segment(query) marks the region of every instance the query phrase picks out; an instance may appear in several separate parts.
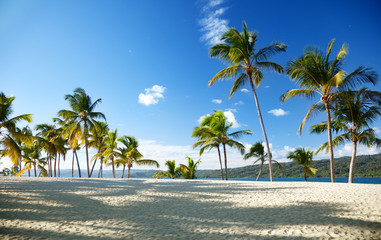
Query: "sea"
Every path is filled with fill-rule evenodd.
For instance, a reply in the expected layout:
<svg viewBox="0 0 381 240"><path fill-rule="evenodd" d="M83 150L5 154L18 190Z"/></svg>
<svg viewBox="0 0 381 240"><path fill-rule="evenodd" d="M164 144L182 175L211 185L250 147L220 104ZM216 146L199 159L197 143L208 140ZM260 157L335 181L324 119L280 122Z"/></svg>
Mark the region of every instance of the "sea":
<svg viewBox="0 0 381 240"><path fill-rule="evenodd" d="M354 183L367 184L381 184L381 177L354 177ZM274 181L287 182L303 182L305 178L274 178ZM139 173L143 173L148 170L137 170L135 169L131 171L131 178L149 178L146 174L140 174L144 177L139 177ZM310 182L331 182L331 177L321 177L319 178L308 178L307 181ZM66 169L61 171L60 177L72 177L72 171ZM256 178L229 178L229 180L240 181L256 181ZM103 170L103 178L113 178L112 171L110 170ZM337 183L348 183L348 177L336 177L335 179ZM122 170L116 170L116 177L121 179L122 174ZM199 178L199 180L220 180L220 178ZM86 171L81 171L82 178L87 178ZM98 171L95 171L92 176L92 178L98 178ZM270 181L270 178L262 178L258 181ZM78 178L78 172L74 170L74 177ZM127 171L124 172L124 178L128 177L127 176ZM25 177L29 177L27 173L26 173L21 176ZM33 174L32 170L30 174Z"/></svg>

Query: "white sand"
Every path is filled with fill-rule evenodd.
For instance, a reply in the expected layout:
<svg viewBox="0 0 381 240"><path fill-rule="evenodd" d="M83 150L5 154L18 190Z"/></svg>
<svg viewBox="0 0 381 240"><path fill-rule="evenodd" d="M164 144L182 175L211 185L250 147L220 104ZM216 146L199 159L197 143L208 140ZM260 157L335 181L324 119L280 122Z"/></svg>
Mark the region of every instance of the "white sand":
<svg viewBox="0 0 381 240"><path fill-rule="evenodd" d="M223 181L148 180L144 179L118 180L31 178L10 178L0 177L0 239L169 239L344 239L381 239L381 185L363 184L283 182L253 182Z"/></svg>

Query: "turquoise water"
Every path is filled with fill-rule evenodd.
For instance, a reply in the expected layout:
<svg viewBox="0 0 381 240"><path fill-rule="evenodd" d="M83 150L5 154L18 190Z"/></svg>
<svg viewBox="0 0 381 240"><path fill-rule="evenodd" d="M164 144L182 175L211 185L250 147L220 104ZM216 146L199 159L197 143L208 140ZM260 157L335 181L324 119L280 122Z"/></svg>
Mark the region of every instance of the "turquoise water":
<svg viewBox="0 0 381 240"><path fill-rule="evenodd" d="M355 177L354 179L354 183L373 184L381 184L381 177ZM310 182L331 182L331 178L327 177L323 178L308 178L307 181ZM304 178L274 178L274 181L304 181ZM339 183L347 183L348 181L348 177L337 177L336 176L335 181ZM231 178L228 180L247 181L256 181L256 179L254 178ZM270 181L270 179L268 178L263 178L258 181ZM219 180L216 177L215 180Z"/></svg>

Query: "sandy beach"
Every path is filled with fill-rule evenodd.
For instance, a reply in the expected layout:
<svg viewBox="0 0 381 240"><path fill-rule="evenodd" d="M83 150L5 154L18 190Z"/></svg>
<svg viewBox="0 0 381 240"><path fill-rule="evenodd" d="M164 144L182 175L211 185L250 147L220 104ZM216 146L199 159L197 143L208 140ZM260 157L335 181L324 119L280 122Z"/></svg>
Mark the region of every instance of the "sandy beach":
<svg viewBox="0 0 381 240"><path fill-rule="evenodd" d="M172 180L140 179L122 180L102 179L7 178L3 176L0 180L0 239L381 239L381 185L365 184L282 182L245 182L231 181L227 182L207 180Z"/></svg>

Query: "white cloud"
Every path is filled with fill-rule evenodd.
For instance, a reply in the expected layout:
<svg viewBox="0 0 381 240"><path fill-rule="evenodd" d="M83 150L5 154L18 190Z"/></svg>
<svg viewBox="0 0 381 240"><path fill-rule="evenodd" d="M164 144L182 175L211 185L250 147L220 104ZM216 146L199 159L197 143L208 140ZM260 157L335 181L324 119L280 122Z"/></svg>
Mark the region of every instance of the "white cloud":
<svg viewBox="0 0 381 240"><path fill-rule="evenodd" d="M244 88L239 91L246 93L249 93L249 90Z"/></svg>
<svg viewBox="0 0 381 240"><path fill-rule="evenodd" d="M265 88L269 88L271 87L267 85L265 86L263 87Z"/></svg>
<svg viewBox="0 0 381 240"><path fill-rule="evenodd" d="M157 160L160 165L160 169L166 170L166 166L164 165L166 160L176 160L176 165L183 164L187 164L186 156L188 156L195 160L202 159L198 169L219 169L219 162L216 148L209 151L205 151L201 158L199 155L199 148L193 149L191 145L169 145L155 141L149 140L139 140L140 145L139 147L140 151L144 156L144 158ZM252 163L244 160L241 154L237 151L228 147L227 149L228 167L238 167L248 165ZM246 143L242 143L246 146L250 145ZM133 168L141 168L143 167L137 166ZM151 167L144 167L147 168L153 168ZM223 154L221 157L223 158Z"/></svg>
<svg viewBox="0 0 381 240"><path fill-rule="evenodd" d="M241 126L237 121L233 112L230 108L229 110L225 111L224 112L225 117L226 117L228 122L231 123L232 123L232 128L239 128Z"/></svg>
<svg viewBox="0 0 381 240"><path fill-rule="evenodd" d="M278 108L280 109L275 109L268 111L268 113L273 114L273 115L278 117L279 116L283 116L288 114L288 112L283 110L284 109Z"/></svg>
<svg viewBox="0 0 381 240"><path fill-rule="evenodd" d="M155 84L152 88L148 88L144 89L145 93L140 93L138 102L142 104L147 106L158 103L160 98L164 98L164 96L163 94L166 88L162 86L156 85Z"/></svg>
<svg viewBox="0 0 381 240"><path fill-rule="evenodd" d="M213 99L212 102L216 104L221 104L222 102L222 100L218 99Z"/></svg>
<svg viewBox="0 0 381 240"><path fill-rule="evenodd" d="M223 33L228 30L228 20L220 18L227 9L222 7L215 9L225 1L223 0L210 0L207 5L203 7L202 11L205 16L198 23L202 26L201 31L205 33L202 35L201 40L206 42L211 45L215 45L216 44L221 43L220 38Z"/></svg>
<svg viewBox="0 0 381 240"><path fill-rule="evenodd" d="M236 106L239 105L243 105L244 103L244 102L240 100L241 101L239 101L233 104Z"/></svg>

